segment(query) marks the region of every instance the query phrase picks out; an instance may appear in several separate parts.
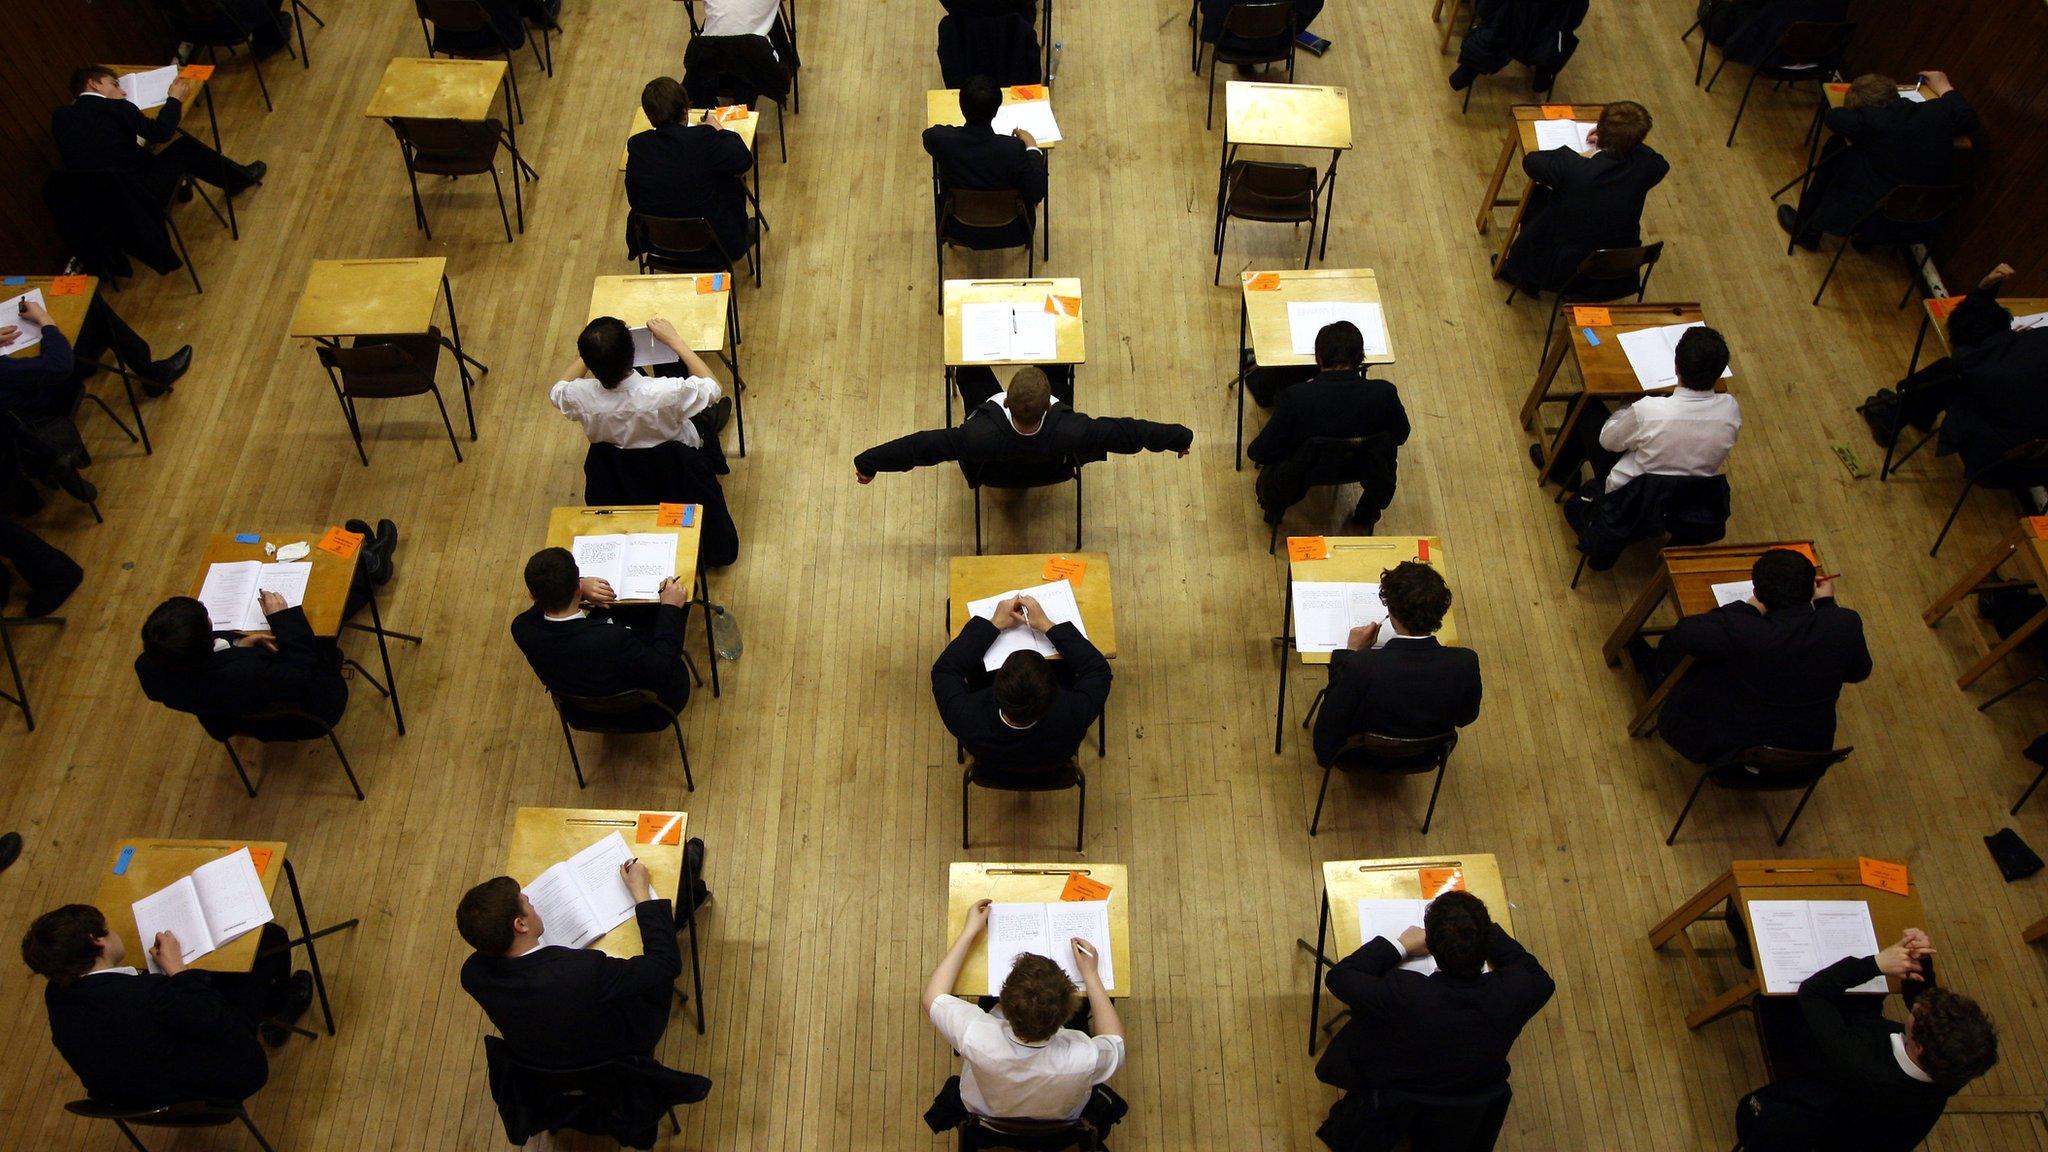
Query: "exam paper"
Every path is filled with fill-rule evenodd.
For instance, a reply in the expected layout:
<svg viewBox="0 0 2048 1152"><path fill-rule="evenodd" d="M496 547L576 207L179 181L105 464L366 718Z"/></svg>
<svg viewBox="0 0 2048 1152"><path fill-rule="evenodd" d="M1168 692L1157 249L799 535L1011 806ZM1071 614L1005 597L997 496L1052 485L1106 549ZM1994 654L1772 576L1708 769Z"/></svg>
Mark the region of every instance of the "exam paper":
<svg viewBox="0 0 2048 1152"><path fill-rule="evenodd" d="M47 308L41 289L37 288L0 302L0 328L14 326L20 330L14 339L0 346L0 355L10 355L15 352L38 345L41 340L41 327L23 320L20 315L21 304L25 300L31 301L38 306Z"/></svg>
<svg viewBox="0 0 2048 1152"><path fill-rule="evenodd" d="M1044 311L1042 304L970 303L961 306L961 339L962 359L971 362L1013 361L1051 362L1057 354L1055 315Z"/></svg>
<svg viewBox="0 0 2048 1152"><path fill-rule="evenodd" d="M991 995L1000 989L1020 953L1032 953L1055 961L1078 988L1083 983L1073 960L1072 938L1086 939L1097 951L1097 971L1105 990L1115 989L1114 959L1110 944L1106 901L1056 901L1044 903L992 903L987 928L988 984Z"/></svg>
<svg viewBox="0 0 2048 1152"><path fill-rule="evenodd" d="M148 71L122 75L118 79L118 85L130 101L140 109L147 110L161 106L167 102L169 88L178 75L179 67L173 64Z"/></svg>
<svg viewBox="0 0 2048 1152"><path fill-rule="evenodd" d="M1313 356L1316 337L1325 326L1340 321L1349 321L1357 327L1363 337L1365 356L1381 358L1390 354L1382 306L1373 302L1320 302L1291 301L1287 303L1292 353L1302 356Z"/></svg>
<svg viewBox="0 0 2048 1152"><path fill-rule="evenodd" d="M2048 329L2048 311L2013 317L2012 326L2014 331L2037 329Z"/></svg>
<svg viewBox="0 0 2048 1152"><path fill-rule="evenodd" d="M620 533L579 536L572 541L571 552L577 563L580 577L602 579L610 584L617 599L624 601L651 601L658 598L661 582L676 575L677 536L669 533Z"/></svg>
<svg viewBox="0 0 2048 1152"><path fill-rule="evenodd" d="M1015 128L1023 128L1041 146L1058 142L1062 138L1048 99L1004 104L998 109L991 126L997 135L1008 136Z"/></svg>
<svg viewBox="0 0 2048 1152"><path fill-rule="evenodd" d="M1753 581L1738 581L1713 584L1709 587L1715 598L1717 607L1724 606L1749 599L1754 594Z"/></svg>
<svg viewBox="0 0 2048 1152"><path fill-rule="evenodd" d="M993 620L994 610L1005 599L1021 595L1034 596L1051 624L1070 623L1085 637L1087 632L1080 613L1071 582L1062 580L971 601L967 606L970 616ZM1023 622L1002 629L984 657L985 670L996 671L1014 651L1033 650L1049 658L1057 655L1057 651L1047 637Z"/></svg>
<svg viewBox="0 0 2048 1152"><path fill-rule="evenodd" d="M1346 647L1351 628L1375 622L1385 624L1387 614L1377 583L1295 581L1292 585L1292 596L1296 651L1302 653L1327 653Z"/></svg>
<svg viewBox="0 0 2048 1152"><path fill-rule="evenodd" d="M1794 994L1805 978L1845 957L1874 956L1879 950L1868 904L1861 900L1821 901L1775 900L1750 900L1747 906L1754 935L1756 956L1767 994ZM1885 992L1887 987L1882 975L1848 990L1855 992Z"/></svg>
<svg viewBox="0 0 2048 1152"><path fill-rule="evenodd" d="M1534 130L1540 151L1561 147L1568 147L1577 152L1583 153L1592 147L1586 137L1597 127L1597 123L1558 119L1536 120Z"/></svg>
<svg viewBox="0 0 2048 1152"><path fill-rule="evenodd" d="M261 631L270 628L259 602L260 591L274 591L284 598L288 607L302 607L313 566L309 563L267 563L250 561L210 564L197 598L206 609L215 631Z"/></svg>
<svg viewBox="0 0 2048 1152"><path fill-rule="evenodd" d="M642 367L679 362L681 356L667 345L656 339L645 326L628 328L634 347L633 367Z"/></svg>
<svg viewBox="0 0 2048 1152"><path fill-rule="evenodd" d="M1359 899L1357 903L1361 930L1361 944L1383 936L1399 948L1401 933L1411 927L1422 926L1426 902L1420 899ZM1438 967L1432 956L1424 956L1405 960L1399 967L1427 975L1435 973Z"/></svg>
<svg viewBox="0 0 2048 1152"><path fill-rule="evenodd" d="M1616 337L1642 388L1647 391L1676 386L1675 351L1677 343L1687 329L1705 326L1703 322L1692 322L1622 332ZM1724 369L1721 378L1732 378L1732 369Z"/></svg>

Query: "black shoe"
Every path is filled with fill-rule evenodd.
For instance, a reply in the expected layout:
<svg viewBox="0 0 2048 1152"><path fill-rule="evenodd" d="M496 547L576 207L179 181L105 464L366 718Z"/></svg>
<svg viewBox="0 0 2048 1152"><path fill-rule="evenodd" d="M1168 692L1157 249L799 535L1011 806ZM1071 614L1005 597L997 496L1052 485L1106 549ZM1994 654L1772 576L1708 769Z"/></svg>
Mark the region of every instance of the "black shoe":
<svg viewBox="0 0 2048 1152"><path fill-rule="evenodd" d="M23 840L20 834L15 832L9 832L0 836L0 871L3 871L19 858L23 847Z"/></svg>
<svg viewBox="0 0 2048 1152"><path fill-rule="evenodd" d="M734 407L734 402L731 396L723 396L715 403L707 407L698 419L700 431L707 440L715 439L729 421Z"/></svg>
<svg viewBox="0 0 2048 1152"><path fill-rule="evenodd" d="M171 390L171 386L189 370L193 352L191 345L185 345L168 357L152 362L140 374L144 379L144 392L151 396L159 396Z"/></svg>
<svg viewBox="0 0 2048 1152"><path fill-rule="evenodd" d="M82 583L83 570L72 562L67 573L62 579L32 587L24 608L25 614L30 617L50 616L63 604Z"/></svg>
<svg viewBox="0 0 2048 1152"><path fill-rule="evenodd" d="M398 544L399 534L395 523L388 519L380 519L377 523L373 544L379 561L380 573L372 580L376 584L381 585L388 582L395 573L394 560L395 550Z"/></svg>
<svg viewBox="0 0 2048 1152"><path fill-rule="evenodd" d="M1537 69L1532 72L1531 81L1531 88L1534 93L1541 94L1548 93L1554 85L1556 74L1548 70Z"/></svg>
<svg viewBox="0 0 2048 1152"><path fill-rule="evenodd" d="M685 845L684 860L684 875L695 877L695 881L691 904L691 911L699 909L711 900L711 892L703 879L702 872L705 849L703 841L694 837L689 839Z"/></svg>
<svg viewBox="0 0 2048 1152"><path fill-rule="evenodd" d="M1538 443L1533 443L1528 446L1528 455L1533 465L1540 471L1546 467L1546 460L1542 445Z"/></svg>
<svg viewBox="0 0 2048 1152"><path fill-rule="evenodd" d="M392 568L389 555L369 523L360 519L349 519L343 524L344 529L363 538L358 557L358 563L365 577L371 584L380 586L391 578Z"/></svg>
<svg viewBox="0 0 2048 1152"><path fill-rule="evenodd" d="M194 197L194 188L191 180L182 180L174 191L174 198L177 203L190 203Z"/></svg>
<svg viewBox="0 0 2048 1152"><path fill-rule="evenodd" d="M1798 224L1796 209L1788 205L1779 205L1776 212L1777 221L1782 230L1789 234L1794 234ZM1800 247L1810 251L1818 250L1819 245L1818 236L1809 231L1795 236L1795 243Z"/></svg>
<svg viewBox="0 0 2048 1152"><path fill-rule="evenodd" d="M98 494L96 487L79 473L76 467L67 463L60 463L53 466L45 478L47 482L79 501L90 505L96 503Z"/></svg>
<svg viewBox="0 0 2048 1152"><path fill-rule="evenodd" d="M1449 84L1452 90L1461 91L1471 86L1474 82L1478 74L1477 70L1461 63L1449 76Z"/></svg>
<svg viewBox="0 0 2048 1152"><path fill-rule="evenodd" d="M286 987L275 1003L271 1019L263 1022L259 1029L263 1042L273 1048L281 1047L290 1037L290 1026L304 1016L313 1001L314 985L310 972L302 970L293 973Z"/></svg>

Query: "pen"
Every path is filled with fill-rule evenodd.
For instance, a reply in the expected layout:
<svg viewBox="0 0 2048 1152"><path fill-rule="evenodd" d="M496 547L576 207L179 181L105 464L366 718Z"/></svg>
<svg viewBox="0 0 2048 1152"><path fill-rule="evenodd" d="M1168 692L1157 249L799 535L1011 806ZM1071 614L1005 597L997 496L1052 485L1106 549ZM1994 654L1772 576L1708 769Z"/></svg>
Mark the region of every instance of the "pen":
<svg viewBox="0 0 2048 1152"><path fill-rule="evenodd" d="M582 514L607 516L614 514L614 509L593 509L587 508L581 510Z"/></svg>

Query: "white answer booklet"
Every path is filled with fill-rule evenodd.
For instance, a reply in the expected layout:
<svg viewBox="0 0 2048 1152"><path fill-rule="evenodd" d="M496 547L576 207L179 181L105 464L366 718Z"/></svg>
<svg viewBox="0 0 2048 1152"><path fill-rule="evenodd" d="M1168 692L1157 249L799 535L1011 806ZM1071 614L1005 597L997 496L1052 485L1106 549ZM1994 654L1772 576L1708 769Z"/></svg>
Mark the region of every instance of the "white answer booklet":
<svg viewBox="0 0 2048 1152"><path fill-rule="evenodd" d="M993 131L1000 136L1008 136L1015 128L1022 128L1041 146L1058 142L1062 137L1048 99L1003 104L998 110L992 124Z"/></svg>
<svg viewBox="0 0 2048 1152"><path fill-rule="evenodd" d="M1308 301L1289 301L1287 307L1290 329L1291 352L1296 355L1313 355L1316 337L1323 327L1339 321L1349 321L1357 327L1363 338L1365 356L1369 358L1389 355L1389 346L1382 305L1371 302Z"/></svg>
<svg viewBox="0 0 2048 1152"><path fill-rule="evenodd" d="M1051 624L1070 623L1085 637L1087 633L1071 583L1066 578L1053 582L971 601L967 605L969 616L993 620L995 608L1004 600L1021 595L1034 596ZM990 645L984 658L985 670L997 671L1012 652L1020 650L1034 650L1047 657L1057 656L1057 651L1045 634L1033 629L1028 623L1018 623L1002 628L995 642Z"/></svg>
<svg viewBox="0 0 2048 1152"><path fill-rule="evenodd" d="M178 76L179 68L175 63L152 70L122 75L118 79L117 84L130 101L140 109L147 110L161 106L167 102L170 86Z"/></svg>
<svg viewBox="0 0 2048 1152"><path fill-rule="evenodd" d="M182 961L187 964L270 922L274 917L249 851L246 847L197 867L192 873L133 903L132 908L139 939L135 944L147 954L159 932L170 931L178 938ZM152 956L149 970L161 972Z"/></svg>
<svg viewBox="0 0 2048 1152"><path fill-rule="evenodd" d="M1385 623L1387 615L1378 583L1294 581L1291 586L1296 650L1301 653L1328 653L1346 647L1351 628L1375 622Z"/></svg>
<svg viewBox="0 0 2048 1152"><path fill-rule="evenodd" d="M654 337L647 327L628 328L634 346L633 366L637 368L680 362L680 356L671 348Z"/></svg>
<svg viewBox="0 0 2048 1152"><path fill-rule="evenodd" d="M1577 152L1583 153L1592 147L1587 136L1597 127L1597 123L1560 119L1545 119L1536 121L1534 130L1539 150L1548 150L1560 147L1568 147Z"/></svg>
<svg viewBox="0 0 2048 1152"><path fill-rule="evenodd" d="M1055 315L1044 310L1043 302L1031 304L986 303L966 303L960 307L961 359L972 362L1023 361L1050 362L1057 354Z"/></svg>
<svg viewBox="0 0 2048 1152"><path fill-rule="evenodd" d="M541 944L583 949L632 916L635 904L619 869L634 856L621 835L615 831L567 859L553 865L522 890L541 918L543 929Z"/></svg>
<svg viewBox="0 0 2048 1152"><path fill-rule="evenodd" d="M1359 899L1357 903L1360 922L1362 944L1382 936L1399 947L1401 934L1408 928L1422 925L1428 902L1421 899ZM1427 955L1405 960L1399 967L1428 975L1436 972L1437 966L1433 958Z"/></svg>
<svg viewBox="0 0 2048 1152"><path fill-rule="evenodd" d="M218 631L258 631L268 629L269 624L260 607L259 592L268 591L279 593L290 607L302 607L312 568L311 562L271 563L252 560L210 565L197 598L205 606L214 629Z"/></svg>
<svg viewBox="0 0 2048 1152"><path fill-rule="evenodd" d="M572 541L571 551L578 567L579 577L603 579L611 585L615 597L621 600L651 601L657 599L662 582L676 575L677 535L670 533L622 533L579 536Z"/></svg>
<svg viewBox="0 0 2048 1152"><path fill-rule="evenodd" d="M1703 321L1641 329L1619 333L1616 337L1642 388L1646 391L1677 386L1674 351L1685 330L1705 326ZM1732 369L1724 368L1720 378L1732 378Z"/></svg>
<svg viewBox="0 0 2048 1152"><path fill-rule="evenodd" d="M38 306L47 308L41 289L37 288L0 302L0 328L13 326L19 330L12 340L0 344L0 355L10 355L15 352L35 346L41 342L42 327L23 320L19 314L23 301L31 301Z"/></svg>
<svg viewBox="0 0 2048 1152"><path fill-rule="evenodd" d="M1737 581L1709 585L1718 607L1749 599L1754 594L1753 581Z"/></svg>
<svg viewBox="0 0 2048 1152"><path fill-rule="evenodd" d="M1077 936L1091 944L1098 954L1097 970L1105 991L1116 988L1106 901L1055 901L1014 903L996 902L991 905L987 929L988 985L991 995L1001 988L1019 954L1028 952L1047 957L1058 964L1078 988L1083 983L1073 960L1071 940Z"/></svg>
<svg viewBox="0 0 2048 1152"><path fill-rule="evenodd" d="M1754 935L1753 946L1766 994L1796 993L1801 983L1814 973L1846 957L1873 956L1879 949L1868 903L1862 900L1751 900L1746 903ZM1882 974L1848 991L1883 993L1888 989Z"/></svg>

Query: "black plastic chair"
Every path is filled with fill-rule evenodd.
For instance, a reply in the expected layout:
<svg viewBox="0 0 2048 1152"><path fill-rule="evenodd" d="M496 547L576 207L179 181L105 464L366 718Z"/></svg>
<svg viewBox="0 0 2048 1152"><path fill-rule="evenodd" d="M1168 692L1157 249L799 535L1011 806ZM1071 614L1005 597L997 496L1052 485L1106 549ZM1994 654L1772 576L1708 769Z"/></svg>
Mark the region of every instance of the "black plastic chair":
<svg viewBox="0 0 2048 1152"><path fill-rule="evenodd" d="M674 1074L651 1058L614 1060L574 1068L553 1069L521 1061L501 1037L486 1034L484 1041L492 1093L504 1119L506 1104L499 1093L509 1090L517 1093L518 1106L540 1115L555 1115L574 1110L594 1118L616 1116L629 1110L650 1073ZM647 1121L657 1121L660 1115L665 1115L675 1135L681 1131L672 1106L665 1106L660 1113L647 1112ZM710 1082L699 1077L702 1086L686 1104L701 1099ZM555 1131L581 1130L573 1121Z"/></svg>
<svg viewBox="0 0 2048 1152"><path fill-rule="evenodd" d="M273 1152L272 1147L250 1116L244 1104L191 1101L153 1108L125 1108L101 1103L90 1098L67 1102L64 1109L78 1116L112 1121L138 1152L149 1152L130 1125L174 1129L219 1127L239 1121L265 1152Z"/></svg>
<svg viewBox="0 0 2048 1152"><path fill-rule="evenodd" d="M675 272L726 272L736 286L738 279L732 254L727 253L710 223L702 217L660 217L629 211L629 226L636 240L638 273ZM760 230L752 230L744 256L758 288L761 283ZM733 304L737 311L738 295L735 289Z"/></svg>
<svg viewBox="0 0 2048 1152"><path fill-rule="evenodd" d="M163 0L164 9L176 39L204 50L208 64L218 69L218 49L247 49L267 113L273 108L254 43L255 28L242 26L217 0ZM285 46L287 53L292 52L288 40Z"/></svg>
<svg viewBox="0 0 2048 1152"><path fill-rule="evenodd" d="M1225 12L1218 41L1211 49L1205 129L1213 128L1215 78L1218 65L1255 66L1285 63L1287 83L1294 82L1295 54L1294 3L1290 0L1278 2L1235 3ZM1224 47L1223 40L1251 42L1242 47Z"/></svg>
<svg viewBox="0 0 2048 1152"><path fill-rule="evenodd" d="M1314 255L1317 229L1317 171L1309 165L1240 160L1232 163L1224 175L1224 191L1215 225L1214 246L1216 264L1211 283L1220 284L1220 274L1229 218L1278 223L1308 224L1310 229L1302 268L1307 269Z"/></svg>
<svg viewBox="0 0 2048 1152"><path fill-rule="evenodd" d="M993 459L964 469L975 500L975 555L981 555L983 550L982 505L981 493L984 488L1025 489L1055 486L1071 480L1074 484L1075 500L1075 551L1082 549L1083 520L1082 513L1082 462L1073 457L1018 456Z"/></svg>
<svg viewBox="0 0 2048 1152"><path fill-rule="evenodd" d="M547 61L543 62L541 48L526 35L524 18L515 19L504 29L492 22L490 13L476 0L415 0L415 6L430 58L438 54L467 59L503 59L507 65L507 77L514 117L520 123L525 123L513 52L520 47L531 45L537 65L542 65L551 77L551 44Z"/></svg>
<svg viewBox="0 0 2048 1152"><path fill-rule="evenodd" d="M1289 461L1282 465L1300 472L1304 499L1309 488L1338 486L1359 482L1366 469L1369 452L1380 449L1387 439L1385 433L1367 437L1316 436L1304 441ZM1266 514L1270 518L1269 555L1274 555L1286 508L1275 512L1269 509Z"/></svg>
<svg viewBox="0 0 2048 1152"><path fill-rule="evenodd" d="M1537 364L1545 363L1562 307L1569 303L1599 303L1610 302L1628 294L1588 294L1586 285L1632 277L1635 299L1639 303L1645 299L1648 283L1663 252L1665 242L1659 241L1648 245L1627 248L1597 249L1585 254L1569 280L1553 296L1553 307L1547 322L1545 342ZM1520 289L1512 284L1506 303L1511 304Z"/></svg>
<svg viewBox="0 0 2048 1152"><path fill-rule="evenodd" d="M0 410L0 437L12 436L16 444L33 444L45 446L40 450L54 459L65 456L71 449L55 443L19 412ZM96 524L105 522L95 498L81 501L86 504ZM76 407L68 418L75 422ZM82 464L68 467L81 468L86 467Z"/></svg>
<svg viewBox="0 0 2048 1152"><path fill-rule="evenodd" d="M1704 769L1665 842L1669 846L1675 842L1676 835L1704 787L1710 782L1721 788L1740 791L1781 791L1804 790L1801 799L1781 832L1774 828L1776 846L1782 846L1818 784L1832 766L1845 760L1854 751L1851 747L1822 751L1798 751L1759 745L1743 749Z"/></svg>
<svg viewBox="0 0 2048 1152"><path fill-rule="evenodd" d="M1843 235L1812 301L1817 307L1844 253L1855 239L1863 239L1867 244L1898 249L1908 261L1909 277L1898 307L1903 310L1920 280L1920 275L1931 255L1931 250L1916 260L1911 256L1911 245L1930 243L1961 191L1955 186L1899 185L1894 188ZM1874 227L1882 230L1876 238L1863 235Z"/></svg>
<svg viewBox="0 0 2048 1152"><path fill-rule="evenodd" d="M357 407L359 399L389 399L431 394L435 400L458 464L464 460L436 379L441 347L450 347L436 327L421 335L358 336L350 347L319 345L315 352L328 375L349 426L361 463L368 465ZM463 378L463 396L473 442L477 436L468 380Z"/></svg>
<svg viewBox="0 0 2048 1152"><path fill-rule="evenodd" d="M935 212L935 238L938 282L943 285L946 248L955 246L977 251L994 251L1022 247L1027 253L1027 278L1035 273L1035 211L1016 190L940 189L935 177L934 187L939 197ZM943 292L939 293L939 311L943 313ZM992 239L990 234L1001 232L1000 236Z"/></svg>
<svg viewBox="0 0 2048 1152"><path fill-rule="evenodd" d="M494 119L479 122L442 119L394 118L391 122L400 141L412 194L417 224L431 240L431 232L417 184L417 174L456 176L488 174L493 182L508 244L513 240L512 221L506 217L502 186L495 164L500 146L509 147L509 140L500 122ZM520 233L524 232L521 175L536 175L514 151L513 156L514 205Z"/></svg>
<svg viewBox="0 0 2048 1152"><path fill-rule="evenodd" d="M1055 1120L1005 1119L970 1115L957 1129L959 1152L992 1152L999 1149L1014 1152L1066 1152L1070 1149L1093 1152L1100 1148L1100 1134L1086 1118Z"/></svg>
<svg viewBox="0 0 2048 1152"><path fill-rule="evenodd" d="M1457 745L1457 732L1453 730L1440 735L1416 738L1399 738L1367 733L1354 734L1326 766L1310 828L1311 835L1316 836L1331 774L1336 770L1408 775L1434 771L1436 776L1421 832L1428 833L1450 755ZM1320 690L1302 724L1305 728L1310 725L1326 694Z"/></svg>
<svg viewBox="0 0 2048 1152"><path fill-rule="evenodd" d="M66 621L60 616L8 616L0 613L0 652L4 652L8 670L14 686L13 695L0 691L0 701L13 704L21 710L28 731L35 731L35 722L25 683L14 649L11 633L14 628L50 625L61 626Z"/></svg>
<svg viewBox="0 0 2048 1152"><path fill-rule="evenodd" d="M203 294L203 286L169 206L179 188L191 187L225 226L226 220L205 191L188 172L163 199L150 194L135 175L117 170L57 170L45 177L43 200L58 220L60 233L75 252L89 245L100 252L102 260L119 260L119 264L101 269L98 274L118 288L120 276L127 275L147 238L132 235L132 228L150 217L162 225L179 262L185 267L197 293ZM80 205L98 205L106 211L81 217L74 211L68 220L78 235L66 231L67 216L59 212L61 206L74 210ZM95 257L80 253L87 272L94 271ZM113 213L127 211L125 219L111 219Z"/></svg>
<svg viewBox="0 0 2048 1152"><path fill-rule="evenodd" d="M1961 376L1950 361L1946 370L1917 384L1901 382L1893 412L1885 454L1880 469L1880 482L1887 482L1890 474L1900 470L1922 447L1937 438L1946 419L1945 405L1927 432L1900 454L1898 441L1908 426L1905 415L1908 402L1922 393L1953 387Z"/></svg>
<svg viewBox="0 0 2048 1152"><path fill-rule="evenodd" d="M1421 1152L1490 1152L1495 1147L1512 1098L1512 1086L1504 1082L1497 1087L1481 1092L1452 1095L1422 1093L1391 1089L1374 1089L1375 1112L1385 1116L1392 1134L1406 1141L1393 1146L1411 1148ZM1333 1025L1348 1015L1348 1011L1331 1020Z"/></svg>
<svg viewBox="0 0 2048 1152"><path fill-rule="evenodd" d="M2048 474L2048 439L2036 439L2017 445L1998 460L1980 469L1966 473L1963 486L1949 515L1929 552L1930 558L1937 554L1972 489L1978 487L2008 490L2023 488L2041 482L2041 477Z"/></svg>
<svg viewBox="0 0 2048 1152"><path fill-rule="evenodd" d="M1075 852L1083 851L1085 824L1086 778L1076 759L1070 758L1064 764L1044 770L1026 771L986 767L977 763L969 763L963 771L961 803L963 851L969 847L969 799L972 786L1011 792L1054 792L1076 787L1079 791Z"/></svg>
<svg viewBox="0 0 2048 1152"><path fill-rule="evenodd" d="M267 706L244 715L229 717L201 717L202 726L227 752L248 796L253 799L257 796L257 787L251 780L232 743L232 738L238 736L259 740L264 743L295 743L325 738L333 748L358 801L364 800L365 796L333 727L315 715L294 706L280 704Z"/></svg>
<svg viewBox="0 0 2048 1152"><path fill-rule="evenodd" d="M670 729L674 734L686 779L686 790L694 792L694 782L678 715L651 690L635 689L609 696L597 697L570 695L549 691L555 704L580 789L587 786L571 731L600 734L627 735L651 734ZM702 686L691 664L692 679Z"/></svg>
<svg viewBox="0 0 2048 1152"><path fill-rule="evenodd" d="M1814 82L1818 94L1819 88L1839 66L1842 56L1857 27L1855 23L1797 22L1787 28L1764 63L1753 68L1724 145L1731 148L1753 87L1759 78L1785 83ZM1709 93L1728 61L1725 57L1705 86Z"/></svg>

